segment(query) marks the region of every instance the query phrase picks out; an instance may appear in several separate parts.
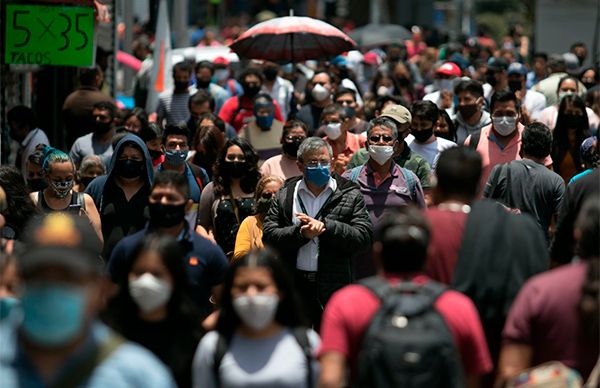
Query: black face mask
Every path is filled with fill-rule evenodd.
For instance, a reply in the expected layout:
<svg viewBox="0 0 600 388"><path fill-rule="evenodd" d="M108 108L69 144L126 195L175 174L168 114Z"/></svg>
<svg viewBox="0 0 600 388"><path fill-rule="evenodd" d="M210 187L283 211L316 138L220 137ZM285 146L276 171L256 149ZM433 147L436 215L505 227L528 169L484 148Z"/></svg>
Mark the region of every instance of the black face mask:
<svg viewBox="0 0 600 388"><path fill-rule="evenodd" d="M95 177L86 176L82 176L80 179L80 183L84 185L86 188L91 182L91 181L95 179Z"/></svg>
<svg viewBox="0 0 600 388"><path fill-rule="evenodd" d="M497 83L497 81L495 77L495 73L493 72L488 72L486 75L486 79L487 83L491 85L493 88Z"/></svg>
<svg viewBox="0 0 600 388"><path fill-rule="evenodd" d="M293 157L297 157L297 154L299 147L303 140L298 140L300 141L285 142L283 143L282 148L283 152L288 155Z"/></svg>
<svg viewBox="0 0 600 388"><path fill-rule="evenodd" d="M508 83L509 88L513 93L517 91L521 90L522 84L523 83L519 80L509 80Z"/></svg>
<svg viewBox="0 0 600 388"><path fill-rule="evenodd" d="M248 168L246 162L230 162L226 161L223 165L224 173L229 176L233 178L241 178L248 174Z"/></svg>
<svg viewBox="0 0 600 388"><path fill-rule="evenodd" d="M276 78L278 74L278 69L274 67L268 67L263 70L263 71L265 78L270 81L274 81Z"/></svg>
<svg viewBox="0 0 600 388"><path fill-rule="evenodd" d="M404 77L401 77L397 79L399 86L404 87L408 87L410 83L410 80L408 78Z"/></svg>
<svg viewBox="0 0 600 388"><path fill-rule="evenodd" d="M178 91L184 91L188 89L189 83L189 82L174 81L175 90Z"/></svg>
<svg viewBox="0 0 600 388"><path fill-rule="evenodd" d="M266 199L264 198L259 198L256 202L256 212L259 214L265 214L268 212L271 205L273 201L273 198Z"/></svg>
<svg viewBox="0 0 600 388"><path fill-rule="evenodd" d="M155 227L164 228L172 227L182 223L185 218L185 203L178 205L169 205L158 203L149 203L148 205L150 220L150 224Z"/></svg>
<svg viewBox="0 0 600 388"><path fill-rule="evenodd" d="M564 115L562 121L566 127L574 129L577 129L585 127L585 117L583 116L572 115L568 114L570 115Z"/></svg>
<svg viewBox="0 0 600 388"><path fill-rule="evenodd" d="M261 88L261 86L250 86L249 84L243 83L242 86L244 92L244 96L248 98L253 98L260 92Z"/></svg>
<svg viewBox="0 0 600 388"><path fill-rule="evenodd" d="M98 122L98 120L95 124L95 130L94 132L98 134L102 134L106 133L110 130L112 126L110 122L107 123L103 122Z"/></svg>
<svg viewBox="0 0 600 388"><path fill-rule="evenodd" d="M31 191L31 192L35 192L44 190L48 185L45 179L41 178L37 178L35 179L31 179L27 180L28 185Z"/></svg>
<svg viewBox="0 0 600 388"><path fill-rule="evenodd" d="M159 158L163 155L163 152L159 150L152 150L148 149L149 153L153 161Z"/></svg>
<svg viewBox="0 0 600 388"><path fill-rule="evenodd" d="M197 88L202 89L206 89L208 88L210 84L210 80L208 81L204 81L197 79L196 84Z"/></svg>
<svg viewBox="0 0 600 388"><path fill-rule="evenodd" d="M144 162L135 160L127 159L122 159L116 161L115 170L116 174L124 178L134 178L139 177L142 173L144 169Z"/></svg>
<svg viewBox="0 0 600 388"><path fill-rule="evenodd" d="M417 141L422 143L426 141L432 136L433 132L433 127L428 129L417 131L411 131L411 133Z"/></svg>
<svg viewBox="0 0 600 388"><path fill-rule="evenodd" d="M457 108L458 112L461 114L462 118L467 119L471 118L478 110L478 106L475 102L475 104L459 105Z"/></svg>
<svg viewBox="0 0 600 388"><path fill-rule="evenodd" d="M595 84L597 83L592 82L583 82L583 83L587 90L588 89L592 88L597 85Z"/></svg>

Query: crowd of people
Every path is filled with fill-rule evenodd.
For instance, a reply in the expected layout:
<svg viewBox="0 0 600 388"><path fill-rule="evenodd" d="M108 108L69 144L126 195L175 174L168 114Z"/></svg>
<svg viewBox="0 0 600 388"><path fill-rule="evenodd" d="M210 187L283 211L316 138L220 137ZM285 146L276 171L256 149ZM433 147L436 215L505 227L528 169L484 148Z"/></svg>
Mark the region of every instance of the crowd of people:
<svg viewBox="0 0 600 388"><path fill-rule="evenodd" d="M586 46L574 44L569 53L526 57L518 45L474 38L437 48L426 45L417 27L411 40L352 55L283 65L267 61L246 61L236 75L225 57L196 63L186 60L172 66L173 89L160 94L157 106L147 110L144 97L131 109L121 109L100 90L103 74L99 67L79 70L80 87L64 101L62 114L68 147L53 147L30 106L12 106L7 115L11 138L17 143L10 165L0 166L0 381L2 386L287 387L401 386L436 387L514 387L539 378L595 381L600 373L599 355L600 277L600 152L597 140L600 110L600 69L598 63L585 68ZM147 79L140 75L136 91L145 97ZM135 47L147 56L150 48L137 40Z"/></svg>

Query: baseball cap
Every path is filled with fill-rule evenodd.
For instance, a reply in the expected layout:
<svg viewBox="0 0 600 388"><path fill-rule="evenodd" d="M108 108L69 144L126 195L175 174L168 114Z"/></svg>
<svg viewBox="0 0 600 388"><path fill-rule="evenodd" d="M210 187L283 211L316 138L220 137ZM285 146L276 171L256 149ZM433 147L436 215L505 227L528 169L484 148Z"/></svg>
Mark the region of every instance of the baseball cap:
<svg viewBox="0 0 600 388"><path fill-rule="evenodd" d="M436 71L436 73L451 76L453 75L457 77L460 77L462 73L459 67L459 66L452 62L444 62Z"/></svg>
<svg viewBox="0 0 600 388"><path fill-rule="evenodd" d="M388 117L401 124L410 123L412 119L411 113L408 109L401 105L389 105L384 108L380 117Z"/></svg>
<svg viewBox="0 0 600 388"><path fill-rule="evenodd" d="M581 159L585 162L589 164L593 164L594 156L595 152L594 143L597 142L597 137L593 136L585 139L582 143L580 147L580 151Z"/></svg>
<svg viewBox="0 0 600 388"><path fill-rule="evenodd" d="M29 273L45 266L58 266L75 273L102 273L103 263L100 257L101 243L87 218L82 216L74 216L61 212L52 212L30 223L24 235L24 247L18 255L19 259L17 260L19 271L23 274Z"/></svg>
<svg viewBox="0 0 600 388"><path fill-rule="evenodd" d="M368 64L371 65L380 65L382 61L378 54L372 51L370 51L365 54L364 53L363 61Z"/></svg>
<svg viewBox="0 0 600 388"><path fill-rule="evenodd" d="M508 68L508 63L503 58L491 57L488 61L488 69L496 71L500 71L507 70Z"/></svg>
<svg viewBox="0 0 600 388"><path fill-rule="evenodd" d="M230 61L226 58L222 56L218 56L213 60L213 64L218 65L229 65L230 63Z"/></svg>
<svg viewBox="0 0 600 388"><path fill-rule="evenodd" d="M574 73L578 72L579 68L579 61L576 55L572 53L568 52L570 53L564 53L563 56L567 70L567 72L571 73L574 72Z"/></svg>
<svg viewBox="0 0 600 388"><path fill-rule="evenodd" d="M508 68L508 75L515 74L517 74L525 76L527 75L527 71L526 67L522 64L518 62L512 62Z"/></svg>

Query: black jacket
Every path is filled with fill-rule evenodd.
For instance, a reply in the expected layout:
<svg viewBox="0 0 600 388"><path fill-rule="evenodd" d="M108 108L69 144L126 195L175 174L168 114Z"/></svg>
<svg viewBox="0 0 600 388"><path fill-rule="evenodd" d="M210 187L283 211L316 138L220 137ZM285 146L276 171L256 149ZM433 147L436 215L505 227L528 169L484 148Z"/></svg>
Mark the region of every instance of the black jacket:
<svg viewBox="0 0 600 388"><path fill-rule="evenodd" d="M372 225L369 218L362 195L357 187L351 182L337 175L333 175L338 187L324 206L320 219L325 225L326 230L319 238L319 251L317 279L319 292L319 301L323 306L334 292L344 286L353 282L352 263L353 257L370 246L372 237ZM303 177L295 177L287 180L284 186L278 193L269 211L263 224L263 241L279 250L283 259L290 269L295 270L298 250L309 241L300 234L300 225L294 225L292 221L293 196L296 183Z"/></svg>

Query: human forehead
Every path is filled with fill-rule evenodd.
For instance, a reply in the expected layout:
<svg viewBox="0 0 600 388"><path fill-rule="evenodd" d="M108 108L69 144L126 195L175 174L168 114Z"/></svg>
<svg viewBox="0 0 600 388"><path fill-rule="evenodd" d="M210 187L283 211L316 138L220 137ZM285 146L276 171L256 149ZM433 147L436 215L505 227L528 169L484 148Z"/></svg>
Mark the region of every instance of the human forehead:
<svg viewBox="0 0 600 388"><path fill-rule="evenodd" d="M340 118L339 113L331 113L324 115L323 121L325 122L336 121L340 121Z"/></svg>
<svg viewBox="0 0 600 388"><path fill-rule="evenodd" d="M120 156L121 159L129 158L142 159L143 155L142 151L131 145L125 145L124 147L123 145L123 150Z"/></svg>
<svg viewBox="0 0 600 388"><path fill-rule="evenodd" d="M315 84L323 84L330 83L330 78L328 74L323 72L316 74L313 78L312 82Z"/></svg>
<svg viewBox="0 0 600 388"><path fill-rule="evenodd" d="M258 285L263 287L268 286L272 286L276 287L275 283L270 270L266 268L262 267L242 267L237 269L234 276L233 281L234 286L241 286Z"/></svg>
<svg viewBox="0 0 600 388"><path fill-rule="evenodd" d="M154 250L144 250L138 257L133 264L130 272L140 274L148 272L153 274L169 272L160 255Z"/></svg>
<svg viewBox="0 0 600 388"><path fill-rule="evenodd" d="M243 155L244 153L242 149L239 146L235 145L231 145L227 150L226 154L229 155Z"/></svg>
<svg viewBox="0 0 600 388"><path fill-rule="evenodd" d="M370 135L374 135L372 134L379 135L387 135L392 136L393 132L394 131L390 128L384 126L378 125L376 126L374 126L370 131Z"/></svg>
<svg viewBox="0 0 600 388"><path fill-rule="evenodd" d="M303 128L297 126L290 129L287 134L289 136L306 136L306 133Z"/></svg>
<svg viewBox="0 0 600 388"><path fill-rule="evenodd" d="M168 135L166 139L166 144L177 144L175 145L186 144L187 146L187 136L181 135L177 134L179 135Z"/></svg>
<svg viewBox="0 0 600 388"><path fill-rule="evenodd" d="M503 101L505 102L496 101L493 107L493 111L516 111L516 105L514 101Z"/></svg>
<svg viewBox="0 0 600 388"><path fill-rule="evenodd" d="M577 84L574 80L570 79L567 79L562 82L560 86L560 90L577 90Z"/></svg>
<svg viewBox="0 0 600 388"><path fill-rule="evenodd" d="M50 163L49 168L50 166L49 173L50 175L55 176L66 176L73 175L74 173L74 168L73 164L69 161L64 161L66 162L56 162Z"/></svg>
<svg viewBox="0 0 600 388"><path fill-rule="evenodd" d="M305 162L318 161L329 161L330 157L329 152L326 146L324 146L318 150L306 153L307 154L303 155L303 159Z"/></svg>
<svg viewBox="0 0 600 388"><path fill-rule="evenodd" d="M151 194L151 198L158 199L164 196L169 197L174 200L185 200L185 196L172 184L166 184L162 185L158 185L153 188Z"/></svg>
<svg viewBox="0 0 600 388"><path fill-rule="evenodd" d="M257 75L253 74L249 74L244 77L244 81L247 83L260 83L260 79Z"/></svg>
<svg viewBox="0 0 600 388"><path fill-rule="evenodd" d="M354 95L351 93L344 93L346 94L339 95L336 99L337 102L346 102L346 101L350 102L354 102L355 100Z"/></svg>

